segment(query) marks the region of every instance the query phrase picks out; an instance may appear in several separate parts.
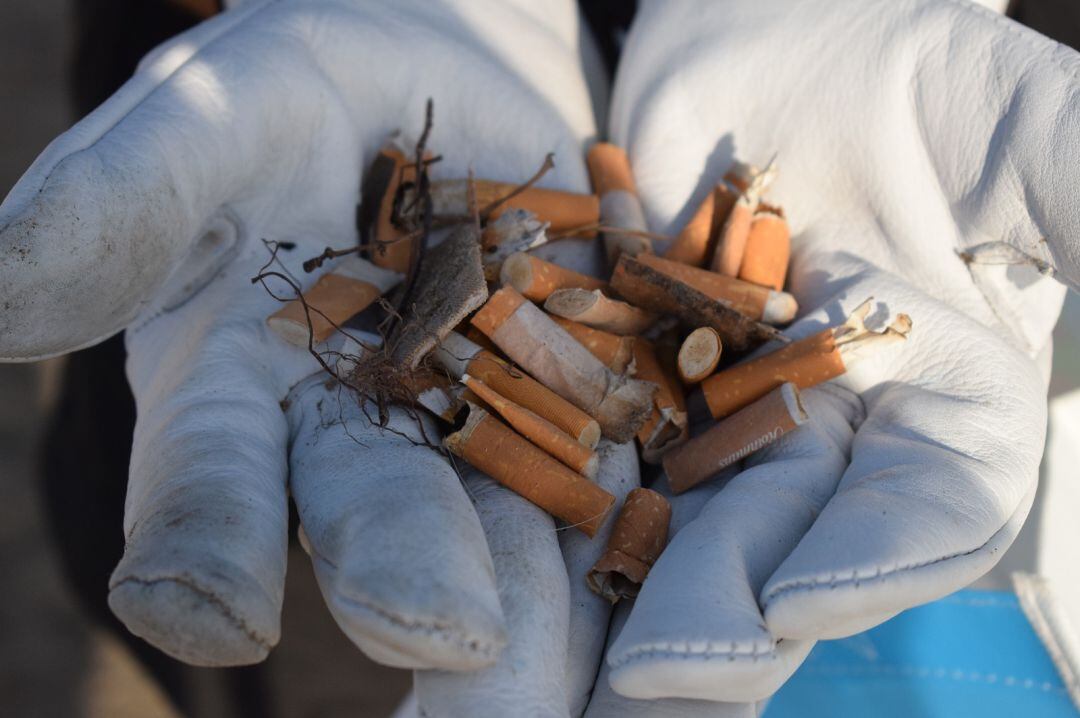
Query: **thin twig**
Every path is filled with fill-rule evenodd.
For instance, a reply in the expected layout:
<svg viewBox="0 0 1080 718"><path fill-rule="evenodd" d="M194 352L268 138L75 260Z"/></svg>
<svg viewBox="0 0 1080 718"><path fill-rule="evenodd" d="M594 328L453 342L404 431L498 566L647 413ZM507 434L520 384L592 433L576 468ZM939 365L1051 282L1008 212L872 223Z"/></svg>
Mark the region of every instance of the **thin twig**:
<svg viewBox="0 0 1080 718"><path fill-rule="evenodd" d="M549 152L546 156L544 162L534 175L528 180L506 195L493 201L480 212L480 219L486 222L492 212L502 205L530 188L534 185L549 171L555 167L554 160L554 153Z"/></svg>
<svg viewBox="0 0 1080 718"><path fill-rule="evenodd" d="M636 236L658 241L674 241L675 237L667 235L645 231L617 227L595 222L547 234L550 241L577 236L583 233L591 232L612 233L619 233L631 236Z"/></svg>

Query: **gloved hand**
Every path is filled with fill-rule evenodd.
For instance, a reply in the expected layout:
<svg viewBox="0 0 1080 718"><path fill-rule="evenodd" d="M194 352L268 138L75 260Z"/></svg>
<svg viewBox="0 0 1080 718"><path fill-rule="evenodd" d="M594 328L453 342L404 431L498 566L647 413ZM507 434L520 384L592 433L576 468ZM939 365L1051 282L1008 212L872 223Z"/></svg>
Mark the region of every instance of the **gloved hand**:
<svg viewBox="0 0 1080 718"><path fill-rule="evenodd" d="M1031 506L1044 439L1050 336L1065 290L1035 267L1075 285L1080 277L1080 214L1074 196L1080 135L1080 56L974 4L953 0L869 0L859 3L645 1L627 40L612 100L611 137L627 149L652 230L677 232L734 157L762 164L776 152L780 175L769 196L791 217L794 253L789 281L804 316L788 333L797 338L838 322L868 296L884 306L870 322L906 311L915 324L908 340L863 360L841 379L805 394L813 422L755 457L676 535L655 566L606 658L614 691L635 698L678 697L749 702L769 695L792 673L815 640L847 636L963 587L991 568L1015 537Z"/></svg>
<svg viewBox="0 0 1080 718"><path fill-rule="evenodd" d="M29 360L85 347L127 326L128 372L138 408L125 520L126 552L110 582L110 606L131 630L175 657L200 665L235 665L261 660L278 639L286 553L287 491L294 497L324 597L343 630L372 658L395 666L462 670L493 664L507 640L507 625L515 610L498 556L492 563L482 519L498 501L527 513L527 502L494 489L476 489L480 519L449 462L433 451L411 444L419 429L398 412L389 427L407 436L375 429L324 378L310 353L281 342L264 321L280 305L251 280L268 258L262 239L295 242L296 249L277 255L309 287L317 275L304 275L299 264L325 248L355 245L354 211L362 172L394 129L419 134L426 97L434 98L434 127L429 146L444 157L433 176L464 177L470 164L478 176L515 182L530 176L549 151L558 161L543 185L588 192L583 146L597 129L582 57L589 52L573 2L517 3L491 1L366 3L353 0L258 2L220 15L156 50L118 94L50 146L0 206L0 357ZM515 561L537 586L552 585L550 612L568 622L569 588L550 517L531 516L540 545ZM604 638L597 628L594 667Z"/></svg>

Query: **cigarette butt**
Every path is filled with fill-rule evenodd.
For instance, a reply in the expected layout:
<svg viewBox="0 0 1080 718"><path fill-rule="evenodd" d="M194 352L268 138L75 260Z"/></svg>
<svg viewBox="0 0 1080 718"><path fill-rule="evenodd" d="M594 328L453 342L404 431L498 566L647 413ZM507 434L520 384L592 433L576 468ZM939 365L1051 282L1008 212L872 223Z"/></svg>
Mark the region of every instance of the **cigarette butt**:
<svg viewBox="0 0 1080 718"><path fill-rule="evenodd" d="M548 421L536 414L504 398L483 382L465 374L460 381L499 415L513 428L537 446L570 468L591 480L596 478L598 467L598 455Z"/></svg>
<svg viewBox="0 0 1080 718"><path fill-rule="evenodd" d="M733 207L719 233L711 267L713 271L726 276L737 277L743 259L753 217L753 209L746 202L738 201Z"/></svg>
<svg viewBox="0 0 1080 718"><path fill-rule="evenodd" d="M644 255L637 258L639 262L696 289L710 298L724 303L750 318L772 324L784 324L791 321L798 312L798 304L791 294L711 271L694 267L651 255Z"/></svg>
<svg viewBox="0 0 1080 718"><path fill-rule="evenodd" d="M691 332L684 341L679 349L677 363L680 379L686 384L694 384L701 381L714 372L722 353L722 343L717 332L710 327L701 327Z"/></svg>
<svg viewBox="0 0 1080 718"><path fill-rule="evenodd" d="M395 197L401 184L416 181L416 168L396 143L392 140L381 149L365 179L378 185L372 190L382 194L378 202L378 212L374 225L375 248L370 253L371 261L377 266L403 273L408 270L413 243L401 239L407 233L393 224L392 217ZM425 153L425 159L430 159L430 153Z"/></svg>
<svg viewBox="0 0 1080 718"><path fill-rule="evenodd" d="M566 331L612 371L618 374L625 373L633 361L634 336L620 336L612 333L586 326L572 320L557 316L551 316L552 320Z"/></svg>
<svg viewBox="0 0 1080 718"><path fill-rule="evenodd" d="M592 537L604 522L615 500L614 496L565 466L479 407L470 404L469 413L463 429L446 437L444 443L449 450L492 478L554 516Z"/></svg>
<svg viewBox="0 0 1080 718"><path fill-rule="evenodd" d="M520 209L534 214L539 221L549 223L551 232L596 225L600 220L600 199L594 195L559 190L530 187L497 207L492 215L491 220L511 209ZM468 201L469 179L455 179L431 182L430 189L433 216L439 220L459 221L469 219L471 215ZM481 210L515 191L520 185L477 178L474 182L476 205Z"/></svg>
<svg viewBox="0 0 1080 718"><path fill-rule="evenodd" d="M544 307L549 313L572 320L584 325L619 335L628 336L638 335L646 331L657 319L656 315L622 301L608 298L599 290L572 289L558 289L545 300Z"/></svg>
<svg viewBox="0 0 1080 718"><path fill-rule="evenodd" d="M656 387L651 384L615 374L546 314L510 287L503 287L492 295L488 302L472 318L473 325L489 337L504 353L547 387L597 420L604 435L619 443L629 441L648 417Z"/></svg>
<svg viewBox="0 0 1080 718"><path fill-rule="evenodd" d="M491 353L485 351L477 355L468 365L468 370L471 375L481 379L504 397L546 419L587 448L592 449L598 444L601 434L600 426L596 420L531 377Z"/></svg>
<svg viewBox="0 0 1080 718"><path fill-rule="evenodd" d="M712 270L724 275L734 277L738 276L754 216L758 208L761 197L775 179L777 172L772 160L762 171L743 165L737 165L731 172L732 177L741 187L741 193L719 230L717 241L711 264ZM743 182L749 176L749 182Z"/></svg>
<svg viewBox="0 0 1080 718"><path fill-rule="evenodd" d="M665 456L662 463L672 491L677 494L685 491L708 479L726 467L769 445L807 421L808 417L802 405L797 387L791 383L784 383L776 389L695 437Z"/></svg>
<svg viewBox="0 0 1080 718"><path fill-rule="evenodd" d="M713 418L725 417L748 405L786 382L790 382L800 389L808 388L842 375L853 361L864 355L867 350L886 344L904 340L911 327L910 319L901 313L896 322L881 332L872 332L862 323L869 312L872 300L868 300L856 309L842 325L827 329L783 347L771 353L724 370L704 380L700 385Z"/></svg>
<svg viewBox="0 0 1080 718"><path fill-rule="evenodd" d="M622 598L635 598L650 569L662 552L667 542L671 515L671 505L661 494L646 488L635 488L628 494L614 525L604 553L587 574L586 580L591 590L614 604Z"/></svg>
<svg viewBox="0 0 1080 718"><path fill-rule="evenodd" d="M290 301L267 319L268 326L284 340L297 346L307 346L310 338L313 345L325 340L342 324L371 305L375 300L398 284L402 278L400 274L378 267L359 257L351 256L344 260L330 272L320 277L314 285L303 294L303 298ZM305 313L305 302L310 311Z"/></svg>
<svg viewBox="0 0 1080 718"><path fill-rule="evenodd" d="M409 387L415 394L417 403L437 418L447 423L452 423L458 413L464 406L464 397L460 387L454 387L445 375L432 371L419 371L411 373L407 379Z"/></svg>
<svg viewBox="0 0 1080 718"><path fill-rule="evenodd" d="M606 282L562 267L534 256L523 253L517 253L510 256L503 262L500 277L501 284L508 284L528 299L539 302L544 301L556 290L570 288L579 288L589 290L606 288Z"/></svg>
<svg viewBox="0 0 1080 718"><path fill-rule="evenodd" d="M740 279L770 288L778 292L783 289L790 257L790 232L787 222L781 215L758 210L751 225L740 269L738 275Z"/></svg>
<svg viewBox="0 0 1080 718"><path fill-rule="evenodd" d="M607 226L639 232L647 231L648 227L635 187L629 161L623 149L613 144L600 142L593 145L587 153L587 163L594 190L600 199L600 220ZM620 254L626 253L632 256L642 253L652 253L651 241L644 236L613 231L604 233L604 243L609 265L613 267Z"/></svg>
<svg viewBox="0 0 1080 718"><path fill-rule="evenodd" d="M726 303L712 298L685 282L663 273L635 258L622 256L610 280L611 288L636 306L661 314L669 315L692 327L710 326L718 331L726 347L734 351L742 351L762 341L773 339L780 341L789 341L776 330L739 312ZM690 267L670 263L685 268Z"/></svg>
<svg viewBox="0 0 1080 718"><path fill-rule="evenodd" d="M664 255L669 260L695 266L702 266L706 261L711 249L712 239L715 233L714 218L716 211L718 188L715 188L708 193L684 228L682 229Z"/></svg>
<svg viewBox="0 0 1080 718"><path fill-rule="evenodd" d="M450 333L435 350L434 357L451 375L459 380L467 374L482 381L503 397L549 421L591 450L596 447L601 435L600 428L596 420L522 371L458 333Z"/></svg>
<svg viewBox="0 0 1080 718"><path fill-rule="evenodd" d="M637 437L642 447L642 459L648 463L654 464L659 462L661 456L688 437L688 417L681 385L663 370L652 343L639 337L634 344L635 376L644 381L652 382L659 387L653 398L653 406L648 419L637 433Z"/></svg>

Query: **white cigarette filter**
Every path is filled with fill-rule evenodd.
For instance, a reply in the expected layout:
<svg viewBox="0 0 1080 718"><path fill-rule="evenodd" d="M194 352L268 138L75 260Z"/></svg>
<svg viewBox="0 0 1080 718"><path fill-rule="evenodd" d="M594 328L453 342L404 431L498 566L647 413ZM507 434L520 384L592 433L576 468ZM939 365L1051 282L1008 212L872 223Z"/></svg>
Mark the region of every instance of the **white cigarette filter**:
<svg viewBox="0 0 1080 718"><path fill-rule="evenodd" d="M648 418L652 408L652 396L658 390L655 384L632 379L613 372L546 314L510 287L504 287L495 293L472 319L473 325L486 335L507 355L548 388L596 419L604 435L620 443L630 441Z"/></svg>
<svg viewBox="0 0 1080 718"><path fill-rule="evenodd" d="M399 273L379 267L359 257L350 256L339 263L334 269L320 277L314 285L303 294L303 302L298 298L287 303L267 319L268 326L284 340L297 346L308 346L309 337L313 345L324 341L342 324L368 307L382 295L397 285L404 278Z"/></svg>

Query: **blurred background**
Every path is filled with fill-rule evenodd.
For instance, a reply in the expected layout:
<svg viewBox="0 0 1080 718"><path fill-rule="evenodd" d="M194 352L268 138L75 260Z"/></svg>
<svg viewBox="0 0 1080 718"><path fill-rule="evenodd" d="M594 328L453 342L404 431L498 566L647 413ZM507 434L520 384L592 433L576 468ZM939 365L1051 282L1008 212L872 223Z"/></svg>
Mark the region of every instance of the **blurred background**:
<svg viewBox="0 0 1080 718"><path fill-rule="evenodd" d="M98 626L67 584L44 507L38 479L40 445L63 372L62 359L31 365L0 365L0 573L0 716L64 716L70 718L162 718L182 715L134 656L137 639L122 639ZM282 643L256 672L179 669L176 678L192 697L184 712L193 716L281 715L320 718L388 715L409 684L409 674L370 664L337 630L320 599L307 559L290 555ZM106 21L98 12L107 4L90 0L5 0L0 3L0 198L5 194L48 142L73 122L80 99L70 92L72 74L78 71L78 23L87 23L87 16ZM1051 396L1062 397L1080 387L1080 300L1071 295L1057 332ZM1022 21L1074 47L1080 46L1080 0L1028 0L1013 11ZM1035 555L1031 547L1040 512L1037 507L1030 526L1004 563L1020 570ZM253 683L270 694L272 707L244 703ZM128 11L114 20L130 22L151 0L127 0Z"/></svg>

